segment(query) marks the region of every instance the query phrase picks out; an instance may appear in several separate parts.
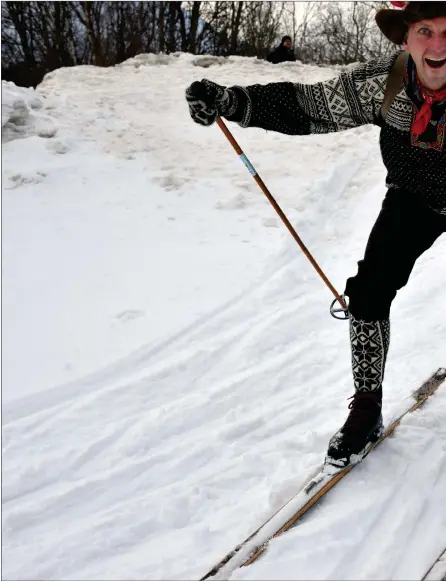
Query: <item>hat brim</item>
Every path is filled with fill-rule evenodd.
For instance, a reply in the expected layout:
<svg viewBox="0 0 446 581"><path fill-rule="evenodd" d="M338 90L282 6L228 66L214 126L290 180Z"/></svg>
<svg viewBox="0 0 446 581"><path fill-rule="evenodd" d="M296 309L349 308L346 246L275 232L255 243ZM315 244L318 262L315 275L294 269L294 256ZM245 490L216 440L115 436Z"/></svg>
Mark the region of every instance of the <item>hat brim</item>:
<svg viewBox="0 0 446 581"><path fill-rule="evenodd" d="M404 10L382 9L376 13L375 19L378 26L386 38L396 45L402 45L408 28L404 18Z"/></svg>

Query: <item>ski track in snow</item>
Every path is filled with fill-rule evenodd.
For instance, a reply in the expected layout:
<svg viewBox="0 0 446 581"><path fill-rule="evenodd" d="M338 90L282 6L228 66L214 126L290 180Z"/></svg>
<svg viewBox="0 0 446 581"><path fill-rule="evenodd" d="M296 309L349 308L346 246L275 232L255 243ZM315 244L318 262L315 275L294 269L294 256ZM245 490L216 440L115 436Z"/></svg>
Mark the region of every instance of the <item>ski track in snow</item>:
<svg viewBox="0 0 446 581"><path fill-rule="evenodd" d="M446 581L446 549L445 549L427 573L426 578L425 576L425 581Z"/></svg>
<svg viewBox="0 0 446 581"><path fill-rule="evenodd" d="M298 65L273 67L253 59L232 59L203 71L191 55L176 57L139 57L112 69L80 67L52 72L36 92L7 87L5 116L17 114L22 122L5 121L3 130L10 140L4 147L4 285L7 400L3 403L3 574L5 579L197 579L300 489L322 460L329 438L344 420L351 391L348 323L334 321L327 313L332 298L216 128L203 130L190 122L182 93L189 82L203 76L225 83L240 84L296 79L308 82L333 76L334 70ZM446 545L446 446L446 389L444 385L423 408L404 420L396 432L326 496L294 529L272 542L266 554L251 567L233 572L232 579L420 579ZM384 174L379 157L376 128L366 127L330 136L291 137L230 126L235 135L321 266L339 289L354 271L384 194ZM397 297L392 314L392 340L385 383L384 420L388 421L406 396L445 361L444 286L445 240L441 240L417 262L409 286ZM32 162L23 170L24 153Z"/></svg>

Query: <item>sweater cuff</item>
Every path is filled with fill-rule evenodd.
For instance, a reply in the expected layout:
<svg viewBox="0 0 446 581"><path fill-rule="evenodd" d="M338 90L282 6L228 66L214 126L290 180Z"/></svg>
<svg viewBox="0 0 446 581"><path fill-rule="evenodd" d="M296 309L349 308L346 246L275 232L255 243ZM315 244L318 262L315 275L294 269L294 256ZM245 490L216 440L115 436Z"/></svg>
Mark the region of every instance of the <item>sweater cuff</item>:
<svg viewBox="0 0 446 581"><path fill-rule="evenodd" d="M227 89L232 93L233 97L232 104L229 111L225 114L223 116L229 121L237 122L241 127L248 127L251 119L252 105L247 91L244 87L234 86Z"/></svg>

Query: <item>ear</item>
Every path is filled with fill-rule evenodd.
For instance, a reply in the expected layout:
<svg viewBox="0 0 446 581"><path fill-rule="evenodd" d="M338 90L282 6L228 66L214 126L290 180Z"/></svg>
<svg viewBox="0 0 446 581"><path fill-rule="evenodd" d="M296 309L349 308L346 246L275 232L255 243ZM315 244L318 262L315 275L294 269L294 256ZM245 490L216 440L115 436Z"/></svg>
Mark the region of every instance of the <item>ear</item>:
<svg viewBox="0 0 446 581"><path fill-rule="evenodd" d="M404 37L402 45L404 49L404 50L408 51L408 33L407 31Z"/></svg>

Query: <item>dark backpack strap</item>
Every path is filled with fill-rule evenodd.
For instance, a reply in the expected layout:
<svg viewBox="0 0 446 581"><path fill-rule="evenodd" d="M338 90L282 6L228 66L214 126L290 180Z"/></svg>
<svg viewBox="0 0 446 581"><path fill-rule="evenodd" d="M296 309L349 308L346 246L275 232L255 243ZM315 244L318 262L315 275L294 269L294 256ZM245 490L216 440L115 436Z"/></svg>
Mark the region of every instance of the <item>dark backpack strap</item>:
<svg viewBox="0 0 446 581"><path fill-rule="evenodd" d="M383 101L381 109L381 117L385 120L389 110L396 96L401 89L403 82L404 72L408 57L408 52L403 52L398 56L393 65L388 77Z"/></svg>

